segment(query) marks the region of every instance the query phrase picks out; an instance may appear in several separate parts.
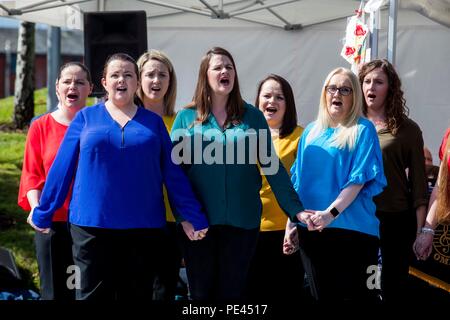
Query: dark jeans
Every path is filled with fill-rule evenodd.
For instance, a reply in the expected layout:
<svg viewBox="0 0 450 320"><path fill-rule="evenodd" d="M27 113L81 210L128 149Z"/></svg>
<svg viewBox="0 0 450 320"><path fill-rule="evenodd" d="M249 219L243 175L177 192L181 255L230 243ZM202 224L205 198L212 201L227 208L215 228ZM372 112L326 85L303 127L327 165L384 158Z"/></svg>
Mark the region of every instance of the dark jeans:
<svg viewBox="0 0 450 320"><path fill-rule="evenodd" d="M74 264L72 257L72 242L67 222L53 222L51 228L50 233L46 234L35 232L35 245L40 277L40 291L41 299L46 300L75 300L75 290L70 290L66 283L70 274L67 273L68 267Z"/></svg>
<svg viewBox="0 0 450 320"><path fill-rule="evenodd" d="M384 301L388 302L404 300L408 302L408 284L409 264L413 256L412 247L415 239L416 227L417 226L415 212L411 210L400 212L384 212L378 211L377 216L380 221L380 243L382 262L381 285L383 297Z"/></svg>
<svg viewBox="0 0 450 320"><path fill-rule="evenodd" d="M370 277L375 275L379 242L377 237L354 231L335 228L326 228L322 232L310 231L303 227L299 226L300 251L305 270L307 274L313 297L320 302L352 302L357 301L373 303L377 301L377 294L375 278L372 282Z"/></svg>
<svg viewBox="0 0 450 320"><path fill-rule="evenodd" d="M305 272L301 260L299 251L287 256L282 252L285 230L280 231L268 231L260 232L255 254L252 261L249 276L249 299L253 301L262 301L266 302L283 301L294 301L298 303L304 302L307 294L304 287L304 278Z"/></svg>
<svg viewBox="0 0 450 320"><path fill-rule="evenodd" d="M194 300L205 301L224 302L243 301L248 279L248 273L251 260L254 254L258 237L259 228L249 230L226 225L215 225L209 227L209 231L204 239L197 241L190 241L181 229L183 254L185 261L191 297Z"/></svg>
<svg viewBox="0 0 450 320"><path fill-rule="evenodd" d="M156 276L154 286L153 299L156 300L172 301L175 299L176 289L179 278L179 273L181 265L182 256L180 247L178 241L177 227L175 222L168 222L164 231L164 238L161 244L161 259L157 263Z"/></svg>
<svg viewBox="0 0 450 320"><path fill-rule="evenodd" d="M155 268L155 262L161 258L160 250L163 233L163 229L132 229L122 230L85 227L70 225L73 242L73 255L75 263L80 269L81 279L81 286L76 292L76 300L151 300L152 296Z"/></svg>

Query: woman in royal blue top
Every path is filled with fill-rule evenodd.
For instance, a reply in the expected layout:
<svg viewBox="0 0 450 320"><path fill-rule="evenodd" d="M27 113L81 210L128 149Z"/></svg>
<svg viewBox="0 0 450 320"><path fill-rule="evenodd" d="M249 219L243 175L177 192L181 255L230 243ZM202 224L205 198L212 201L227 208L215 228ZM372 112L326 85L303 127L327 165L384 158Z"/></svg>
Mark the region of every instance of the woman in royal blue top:
<svg viewBox="0 0 450 320"><path fill-rule="evenodd" d="M163 197L163 182L166 186L173 206L183 221L183 228L190 240L200 239L207 230L208 224L182 170L171 161L171 142L163 121L158 115L136 105L134 99L138 84L138 69L134 60L126 54L115 54L108 59L104 68L102 83L107 93L108 100L79 112L68 129L46 181L39 204L30 214L30 224L39 231L46 232L51 223L53 213L61 206L74 178L73 193L69 209L70 232L73 238L73 253L75 264L79 267L81 283L76 293L77 299L113 299L126 297L131 298L151 299L153 279L152 261L159 256L158 251L166 221Z"/></svg>
<svg viewBox="0 0 450 320"><path fill-rule="evenodd" d="M324 83L322 90L317 120L307 126L299 143L297 159L291 170L293 184L307 210L300 215L299 239L302 258L313 295L318 301L337 301L370 300L374 299L377 286L376 278L378 243L378 221L375 215L376 207L371 197L381 192L386 183L383 171L383 166L380 147L375 129L371 122L362 117L362 94L357 77L348 69L338 68L329 73Z"/></svg>
<svg viewBox="0 0 450 320"><path fill-rule="evenodd" d="M176 144L173 150L173 160L183 164L194 190L204 207L211 226L204 240L194 243L184 240L184 253L191 295L194 300L235 301L243 299L250 262L255 251L261 220L262 205L259 193L262 183L261 174L265 175L283 211L294 220L303 208L289 180L289 176L273 149L270 130L262 112L253 106L244 102L241 98L235 64L230 53L222 48L214 47L203 57L200 67L197 85L192 104L178 113L172 128L171 136Z"/></svg>

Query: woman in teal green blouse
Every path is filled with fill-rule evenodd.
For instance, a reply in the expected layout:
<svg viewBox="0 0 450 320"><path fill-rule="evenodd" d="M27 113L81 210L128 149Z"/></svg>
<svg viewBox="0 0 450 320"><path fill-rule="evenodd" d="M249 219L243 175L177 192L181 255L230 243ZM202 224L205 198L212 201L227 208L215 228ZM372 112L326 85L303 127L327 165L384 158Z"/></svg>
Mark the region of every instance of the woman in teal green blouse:
<svg viewBox="0 0 450 320"><path fill-rule="evenodd" d="M171 135L175 145L172 154L172 161L182 164L190 180L195 193L205 209L211 227L203 241L191 245L184 236L183 249L191 295L194 300L229 301L238 301L243 299L250 261L254 253L258 236L262 209L259 193L262 183L261 174L265 175L282 209L294 221L303 213L303 208L286 172L273 149L270 131L262 112L253 106L244 102L241 98L234 60L229 52L222 48L216 47L208 51L201 61L197 85L192 103L178 113L173 126Z"/></svg>

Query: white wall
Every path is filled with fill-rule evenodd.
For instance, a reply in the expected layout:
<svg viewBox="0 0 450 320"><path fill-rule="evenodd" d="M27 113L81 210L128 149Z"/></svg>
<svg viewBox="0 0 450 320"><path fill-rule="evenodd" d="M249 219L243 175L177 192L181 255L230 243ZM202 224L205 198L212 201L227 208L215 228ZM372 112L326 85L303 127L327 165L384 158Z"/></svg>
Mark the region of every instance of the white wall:
<svg viewBox="0 0 450 320"><path fill-rule="evenodd" d="M172 58L178 77L178 91L177 108L181 107L191 100L197 79L199 63L204 53L212 46L222 46L232 53L236 63L242 93L245 100L253 104L258 81L269 73L278 73L290 82L294 90L300 124L304 126L315 118L321 85L329 71L338 66L350 67L340 56L346 23L345 19L334 22L317 25L298 31L286 31L275 28L244 23L228 25L221 21L214 22L212 27L199 26L203 17L192 16L184 27L173 27L173 23L170 19L149 21L148 32L149 47L164 50ZM401 11L398 20L397 55L396 65L402 80L411 118L419 124L424 134L425 143L430 149L437 165L437 154L441 137L450 123L450 29L437 24L415 12ZM386 57L386 47L387 39L386 30L380 31L379 56ZM385 12L382 19L382 25L387 27L387 20ZM176 14L172 19L180 19Z"/></svg>

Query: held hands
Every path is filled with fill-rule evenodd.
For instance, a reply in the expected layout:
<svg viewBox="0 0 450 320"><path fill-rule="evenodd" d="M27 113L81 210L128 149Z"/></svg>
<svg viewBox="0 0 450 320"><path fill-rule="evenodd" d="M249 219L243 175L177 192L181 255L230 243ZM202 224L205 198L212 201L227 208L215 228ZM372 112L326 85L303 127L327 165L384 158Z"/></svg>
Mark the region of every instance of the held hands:
<svg viewBox="0 0 450 320"><path fill-rule="evenodd" d="M27 218L27 223L33 228L37 231L42 233L47 234L50 232L50 228L40 228L35 225L32 220L34 209L34 207L30 212Z"/></svg>
<svg viewBox="0 0 450 320"><path fill-rule="evenodd" d="M297 216L298 220L303 223L306 224L309 231L321 231L327 226L334 220L334 216L328 211L320 211L306 210L298 213Z"/></svg>
<svg viewBox="0 0 450 320"><path fill-rule="evenodd" d="M432 251L433 234L427 233L418 233L416 237L416 239L413 245L413 250L415 255L418 260L426 260L430 255Z"/></svg>
<svg viewBox="0 0 450 320"><path fill-rule="evenodd" d="M334 220L334 216L328 211L317 211L311 216L311 220L315 226L315 230L321 231L327 226Z"/></svg>
<svg viewBox="0 0 450 320"><path fill-rule="evenodd" d="M203 229L201 230L195 231L193 226L190 222L186 221L182 221L184 222L181 222L183 229L183 230L188 238L192 241L201 240L205 237L208 230L208 228Z"/></svg>
<svg viewBox="0 0 450 320"><path fill-rule="evenodd" d="M300 212L296 215L298 220L303 223L307 225L308 230L311 231L315 230L315 227L311 219L311 217L314 213L314 211L310 210L305 210Z"/></svg>

